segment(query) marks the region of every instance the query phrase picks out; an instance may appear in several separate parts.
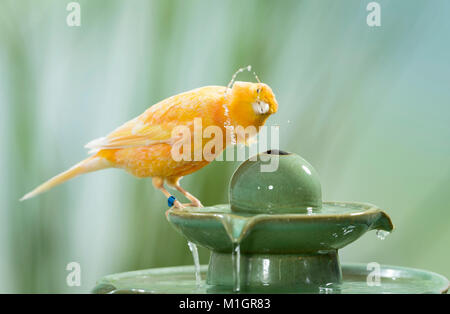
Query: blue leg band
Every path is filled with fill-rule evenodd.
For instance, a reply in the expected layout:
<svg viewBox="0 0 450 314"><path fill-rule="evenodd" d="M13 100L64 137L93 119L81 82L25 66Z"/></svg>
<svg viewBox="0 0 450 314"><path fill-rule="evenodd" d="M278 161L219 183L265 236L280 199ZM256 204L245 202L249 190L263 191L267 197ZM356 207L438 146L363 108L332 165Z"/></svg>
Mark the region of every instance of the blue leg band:
<svg viewBox="0 0 450 314"><path fill-rule="evenodd" d="M174 196L170 196L168 199L168 206L171 207L173 206L174 202L176 199Z"/></svg>

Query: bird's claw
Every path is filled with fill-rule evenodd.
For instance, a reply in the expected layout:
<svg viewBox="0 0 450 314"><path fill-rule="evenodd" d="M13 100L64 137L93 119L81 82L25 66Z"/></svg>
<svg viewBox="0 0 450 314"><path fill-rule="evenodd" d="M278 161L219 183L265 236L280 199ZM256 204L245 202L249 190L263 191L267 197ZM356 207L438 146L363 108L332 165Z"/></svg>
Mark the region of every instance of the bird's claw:
<svg viewBox="0 0 450 314"><path fill-rule="evenodd" d="M183 209L185 208L184 204L183 204L178 201L174 202L174 204L175 208L179 209Z"/></svg>
<svg viewBox="0 0 450 314"><path fill-rule="evenodd" d="M181 204L182 206L187 207L197 207L201 208L205 207L200 203L202 202L197 201L199 202L192 201L194 202Z"/></svg>
<svg viewBox="0 0 450 314"><path fill-rule="evenodd" d="M191 206L203 208L204 207L201 202L197 200L198 201L193 201L191 204Z"/></svg>

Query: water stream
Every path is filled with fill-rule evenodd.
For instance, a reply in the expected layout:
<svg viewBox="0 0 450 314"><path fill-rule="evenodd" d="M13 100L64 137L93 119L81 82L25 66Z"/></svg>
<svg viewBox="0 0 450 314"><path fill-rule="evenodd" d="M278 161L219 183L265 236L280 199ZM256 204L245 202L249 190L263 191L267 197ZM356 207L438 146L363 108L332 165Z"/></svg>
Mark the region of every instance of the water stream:
<svg viewBox="0 0 450 314"><path fill-rule="evenodd" d="M233 277L234 281L233 290L235 292L239 292L241 287L240 278L240 247L239 243L233 243L232 257L233 269Z"/></svg>
<svg viewBox="0 0 450 314"><path fill-rule="evenodd" d="M201 286L201 274L199 258L198 251L196 244L193 243L188 241L188 245L193 257L195 269L195 274L197 288Z"/></svg>

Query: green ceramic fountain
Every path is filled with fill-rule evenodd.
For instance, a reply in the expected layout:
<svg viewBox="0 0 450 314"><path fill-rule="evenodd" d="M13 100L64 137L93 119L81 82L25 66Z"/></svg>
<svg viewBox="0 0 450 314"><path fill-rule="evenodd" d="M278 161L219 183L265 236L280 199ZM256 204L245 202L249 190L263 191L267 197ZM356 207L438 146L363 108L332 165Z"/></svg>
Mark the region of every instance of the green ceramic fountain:
<svg viewBox="0 0 450 314"><path fill-rule="evenodd" d="M166 214L168 220L188 241L195 261L198 261L196 244L212 251L208 266L178 267L155 269L111 275L100 280L93 292L102 293L132 292L139 293L219 293L255 292L276 293L442 293L448 290L448 280L437 274L421 270L380 265L378 281L373 284L368 279L372 270L361 264L340 265L338 250L353 242L369 230L378 230L380 238L394 229L391 220L385 212L371 204L350 202L323 202L319 177L314 168L305 160L296 154L279 151L268 151L243 162L232 176L229 192L230 203L202 208L169 209ZM275 165L274 171L265 171L268 164Z"/></svg>

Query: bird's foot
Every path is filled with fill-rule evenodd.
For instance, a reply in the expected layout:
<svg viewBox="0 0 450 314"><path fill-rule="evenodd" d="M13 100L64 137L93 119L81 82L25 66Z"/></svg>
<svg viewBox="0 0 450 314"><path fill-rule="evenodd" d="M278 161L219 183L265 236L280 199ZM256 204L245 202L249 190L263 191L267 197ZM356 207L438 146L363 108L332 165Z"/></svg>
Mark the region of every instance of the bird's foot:
<svg viewBox="0 0 450 314"><path fill-rule="evenodd" d="M172 207L172 206L176 208L181 209L185 208L185 206L178 201L174 196L170 196L168 199L168 206L171 207Z"/></svg>

